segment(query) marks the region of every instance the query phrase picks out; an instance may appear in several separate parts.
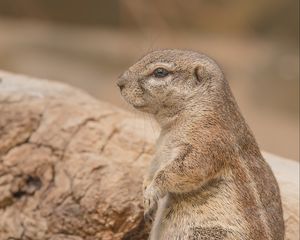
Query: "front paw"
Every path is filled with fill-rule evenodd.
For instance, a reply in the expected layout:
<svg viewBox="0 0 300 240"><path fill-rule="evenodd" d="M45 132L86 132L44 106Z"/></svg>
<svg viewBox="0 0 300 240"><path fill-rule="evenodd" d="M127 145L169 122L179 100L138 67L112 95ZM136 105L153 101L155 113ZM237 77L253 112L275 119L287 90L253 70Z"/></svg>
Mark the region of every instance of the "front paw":
<svg viewBox="0 0 300 240"><path fill-rule="evenodd" d="M152 184L151 184L147 186L144 191L144 216L146 223L152 223L154 220L158 205L158 201L161 197L162 195L160 190Z"/></svg>

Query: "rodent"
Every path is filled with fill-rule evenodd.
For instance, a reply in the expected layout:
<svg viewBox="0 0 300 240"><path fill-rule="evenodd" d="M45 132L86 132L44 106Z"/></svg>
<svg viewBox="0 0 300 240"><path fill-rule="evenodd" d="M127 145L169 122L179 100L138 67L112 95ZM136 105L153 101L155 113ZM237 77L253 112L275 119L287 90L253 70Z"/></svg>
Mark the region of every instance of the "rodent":
<svg viewBox="0 0 300 240"><path fill-rule="evenodd" d="M284 222L279 188L273 173L261 154L257 143L242 115L222 71L215 61L205 55L198 52L174 49L164 49L148 53L119 77L117 84L120 88L121 94L125 100L138 110L152 114L162 128L156 144L156 152L144 181L144 197L145 219L149 221L154 220L150 236L154 240L230 239L243 240L284 240Z"/></svg>

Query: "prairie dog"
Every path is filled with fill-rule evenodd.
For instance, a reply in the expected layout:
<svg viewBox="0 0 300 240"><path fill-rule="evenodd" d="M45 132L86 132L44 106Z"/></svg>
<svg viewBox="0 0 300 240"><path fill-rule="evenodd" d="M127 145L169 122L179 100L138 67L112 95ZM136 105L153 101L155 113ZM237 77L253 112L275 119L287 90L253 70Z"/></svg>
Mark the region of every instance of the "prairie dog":
<svg viewBox="0 0 300 240"><path fill-rule="evenodd" d="M164 200L154 222L149 239L158 240L230 239L239 240L284 240L284 223L279 189L275 178L270 168L263 158L253 135L240 112L229 86L219 66L210 58L197 52L171 49L153 51L145 56L127 70L118 80L117 84L125 100L135 108L144 112L151 113L162 128L156 146L156 152L144 181L144 197L145 219L149 221L154 220L159 201Z"/></svg>

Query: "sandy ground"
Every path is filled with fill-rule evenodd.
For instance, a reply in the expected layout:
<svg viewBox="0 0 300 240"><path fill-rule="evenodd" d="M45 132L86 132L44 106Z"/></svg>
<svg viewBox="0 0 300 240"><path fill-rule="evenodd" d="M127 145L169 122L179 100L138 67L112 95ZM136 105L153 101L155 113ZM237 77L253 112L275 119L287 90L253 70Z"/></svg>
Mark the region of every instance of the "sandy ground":
<svg viewBox="0 0 300 240"><path fill-rule="evenodd" d="M41 23L25 22L16 22L0 19L0 69L61 81L80 87L99 99L103 99L123 107L128 108L121 98L115 84L116 77L142 55L153 49L160 48L184 48L197 50L206 53L214 58L222 66L244 115L255 134L262 149L289 158L299 160L299 57L296 50L287 44L276 43L271 39L267 40L248 37L231 37L168 32L161 33L148 31L134 32L102 29L74 28Z"/></svg>

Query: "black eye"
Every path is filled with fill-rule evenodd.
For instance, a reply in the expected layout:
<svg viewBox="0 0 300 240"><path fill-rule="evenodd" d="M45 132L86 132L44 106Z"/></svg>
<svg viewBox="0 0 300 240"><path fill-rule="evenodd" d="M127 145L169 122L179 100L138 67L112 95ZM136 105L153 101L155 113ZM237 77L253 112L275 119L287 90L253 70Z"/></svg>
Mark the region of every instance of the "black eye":
<svg viewBox="0 0 300 240"><path fill-rule="evenodd" d="M169 73L166 69L162 68L158 68L154 70L153 75L157 78L162 78L167 76L168 74L169 76Z"/></svg>

